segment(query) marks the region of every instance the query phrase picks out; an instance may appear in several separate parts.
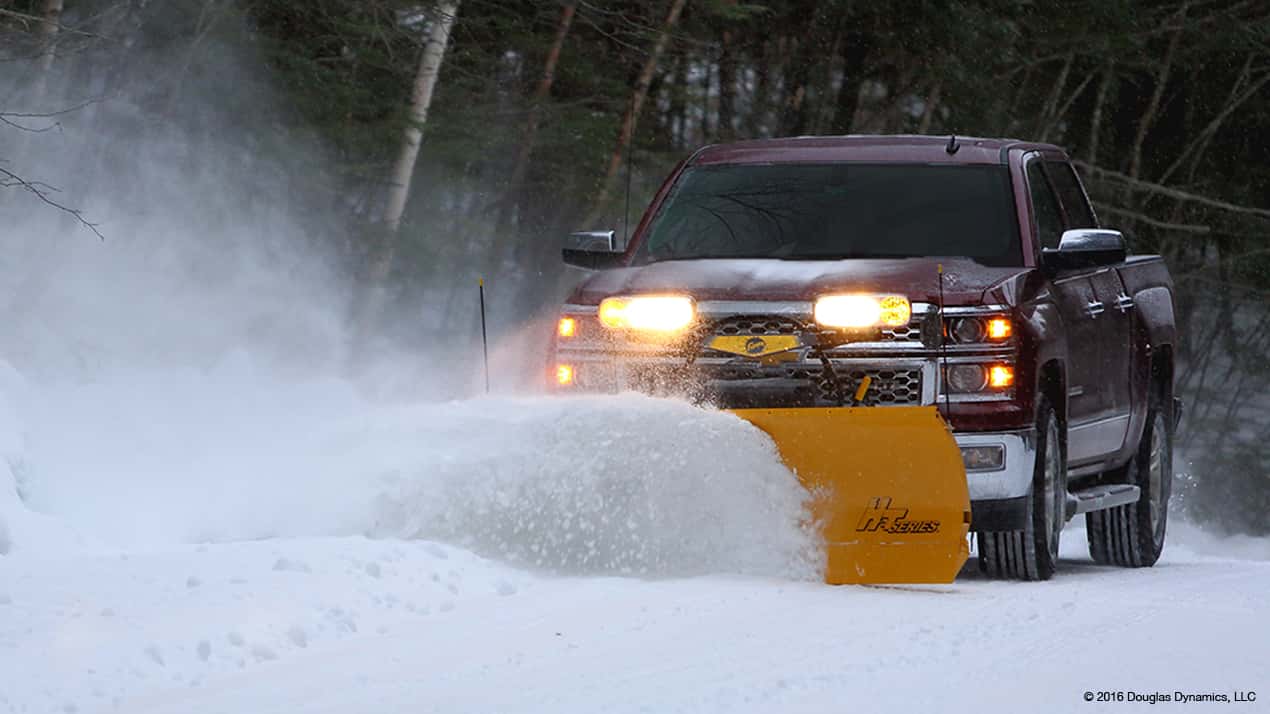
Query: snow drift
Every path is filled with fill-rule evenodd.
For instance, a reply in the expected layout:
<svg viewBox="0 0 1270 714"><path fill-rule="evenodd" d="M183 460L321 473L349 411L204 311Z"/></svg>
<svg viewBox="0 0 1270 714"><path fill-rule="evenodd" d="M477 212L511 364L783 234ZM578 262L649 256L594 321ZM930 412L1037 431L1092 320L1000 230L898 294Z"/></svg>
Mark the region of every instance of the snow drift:
<svg viewBox="0 0 1270 714"><path fill-rule="evenodd" d="M11 523L4 547L18 552L47 548L47 529L26 536L17 526L42 512L99 543L132 548L187 542L218 542L279 537L355 535L439 540L520 565L560 572L665 575L727 571L803 577L816 572L817 549L805 525L804 492L761 432L738 418L670 401L633 396L581 398L493 398L444 403L386 404L369 401L347 384L334 379L291 383L257 371L243 356L210 370L171 370L33 387L8 369L3 450L6 466L20 465L22 482L7 489L0 521Z"/></svg>

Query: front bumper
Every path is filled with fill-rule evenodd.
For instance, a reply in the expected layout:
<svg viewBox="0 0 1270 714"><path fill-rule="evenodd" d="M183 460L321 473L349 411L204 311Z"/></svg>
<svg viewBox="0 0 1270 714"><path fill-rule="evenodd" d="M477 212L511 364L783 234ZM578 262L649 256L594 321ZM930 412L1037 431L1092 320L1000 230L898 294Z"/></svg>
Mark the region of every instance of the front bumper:
<svg viewBox="0 0 1270 714"><path fill-rule="evenodd" d="M1006 432L965 432L953 434L960 447L1000 445L1004 447L1005 455L1004 464L1001 469L990 471L967 471L969 493L972 500L1005 499L1028 495L1030 488L1035 465L1037 440L1034 429Z"/></svg>
<svg viewBox="0 0 1270 714"><path fill-rule="evenodd" d="M953 434L960 447L1001 445L1004 449L1005 457L1003 467L992 471L967 471L967 480L972 510L971 529L979 531L1021 530L1024 526L1036 458L1037 442L1035 429L1005 432L967 432Z"/></svg>

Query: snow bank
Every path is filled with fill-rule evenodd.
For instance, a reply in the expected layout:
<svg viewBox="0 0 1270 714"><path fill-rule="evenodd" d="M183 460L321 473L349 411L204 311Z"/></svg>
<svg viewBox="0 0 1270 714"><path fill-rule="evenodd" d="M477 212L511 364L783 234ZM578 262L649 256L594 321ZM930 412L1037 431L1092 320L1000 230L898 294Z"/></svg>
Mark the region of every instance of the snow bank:
<svg viewBox="0 0 1270 714"><path fill-rule="evenodd" d="M337 379L288 383L240 358L210 369L118 374L88 382L39 384L39 398L23 400L24 441L5 445L9 461L23 464L22 502L7 488L3 509L9 520L30 509L56 517L104 544L132 548L278 537L366 535L443 541L519 565L567 573L666 575L726 572L805 576L815 572L817 552L804 524L803 491L762 432L732 416L679 403L636 396L581 398L492 398L460 402L389 405L369 401ZM43 538L10 538L5 545L16 550L48 550Z"/></svg>
<svg viewBox="0 0 1270 714"><path fill-rule="evenodd" d="M690 574L711 570L807 576L815 572L815 550L803 525L805 492L780 462L769 439L751 425L729 415L697 409L684 404L633 396L614 398L483 400L405 414L406 419L379 424L392 442L426 438L447 446L423 465L382 463L391 485L379 497L377 532L444 540L519 564L580 573Z"/></svg>
<svg viewBox="0 0 1270 714"><path fill-rule="evenodd" d="M20 417L21 405L32 400L25 379L9 364L0 358L0 556L6 555L21 547L36 544L43 550L63 550L83 547L83 540L69 524L32 511L22 502L30 465L26 455L26 434Z"/></svg>

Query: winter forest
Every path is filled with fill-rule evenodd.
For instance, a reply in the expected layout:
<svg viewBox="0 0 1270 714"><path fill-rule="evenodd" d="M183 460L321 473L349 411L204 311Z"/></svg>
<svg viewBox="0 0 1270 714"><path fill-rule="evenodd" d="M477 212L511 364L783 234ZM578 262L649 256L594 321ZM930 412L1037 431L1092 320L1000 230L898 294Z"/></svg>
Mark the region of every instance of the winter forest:
<svg viewBox="0 0 1270 714"><path fill-rule="evenodd" d="M1134 252L1164 254L1176 283L1184 416L1179 433L1177 505L1198 521L1228 533L1270 534L1270 14L1270 4L1253 0L770 0L536 0L0 0L0 260L14 280L0 287L0 351L22 372L78 368L108 360L160 360L164 348L136 355L102 347L121 326L141 332L190 306L154 305L154 314L125 317L96 305L101 342L70 344L41 338L60 280L97 280L90 266L64 264L57 246L86 242L172 267L172 282L221 285L257 310L253 320L188 328L192 349L212 349L200 336L221 327L304 355L305 363L373 374L408 364L384 389L412 380L445 398L475 391L480 347L477 280L487 287L495 383L512 389L541 365L532 352L550 330L556 304L579 274L560 263L560 242L571 231L632 226L674 164L704 144L775 136L904 133L1018 138L1059 143L1076 159L1103 225L1125 231ZM243 279L245 263L270 267Z"/></svg>

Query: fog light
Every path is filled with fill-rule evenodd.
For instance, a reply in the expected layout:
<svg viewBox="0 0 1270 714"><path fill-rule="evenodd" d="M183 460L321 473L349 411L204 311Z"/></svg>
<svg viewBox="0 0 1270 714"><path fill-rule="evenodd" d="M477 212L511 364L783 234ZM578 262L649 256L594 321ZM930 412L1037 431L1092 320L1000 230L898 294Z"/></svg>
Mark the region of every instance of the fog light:
<svg viewBox="0 0 1270 714"><path fill-rule="evenodd" d="M568 364L561 364L556 366L556 381L561 386L569 386L574 383L575 375L575 371L573 366Z"/></svg>
<svg viewBox="0 0 1270 714"><path fill-rule="evenodd" d="M974 364L954 365L948 367L946 372L949 389L954 392L965 393L982 391L987 385L987 372L982 365Z"/></svg>
<svg viewBox="0 0 1270 714"><path fill-rule="evenodd" d="M993 365L989 371L989 383L991 387L998 389L1003 389L1013 386L1014 382L1014 371L1012 367L1007 365Z"/></svg>
<svg viewBox="0 0 1270 714"><path fill-rule="evenodd" d="M989 446L974 446L960 447L964 466L967 471L996 471L1004 468L1004 445L993 445Z"/></svg>
<svg viewBox="0 0 1270 714"><path fill-rule="evenodd" d="M558 323L558 336L564 338L571 338L575 336L577 329L577 323L575 319L570 317L561 317Z"/></svg>

